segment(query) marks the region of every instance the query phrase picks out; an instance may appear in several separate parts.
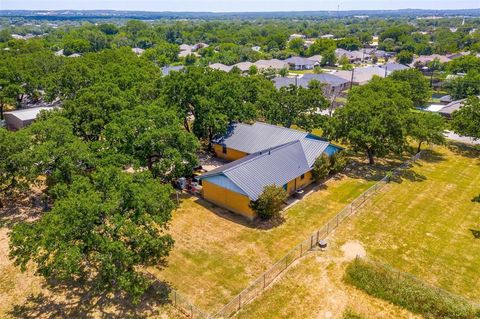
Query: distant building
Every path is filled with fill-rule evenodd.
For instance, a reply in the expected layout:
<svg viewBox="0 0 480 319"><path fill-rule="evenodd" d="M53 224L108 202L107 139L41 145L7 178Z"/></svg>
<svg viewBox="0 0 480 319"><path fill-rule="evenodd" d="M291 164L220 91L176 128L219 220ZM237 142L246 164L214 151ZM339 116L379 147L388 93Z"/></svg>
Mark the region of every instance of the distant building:
<svg viewBox="0 0 480 319"><path fill-rule="evenodd" d="M261 51L261 47L259 46L255 46L251 47L252 50L256 52L260 52Z"/></svg>
<svg viewBox="0 0 480 319"><path fill-rule="evenodd" d="M136 47L131 49L133 53L134 53L138 56L142 55L145 51L145 50L141 48Z"/></svg>
<svg viewBox="0 0 480 319"><path fill-rule="evenodd" d="M315 65L315 61L308 59L310 58L298 57L291 57L283 61L289 64L291 70L309 70L313 69Z"/></svg>
<svg viewBox="0 0 480 319"><path fill-rule="evenodd" d="M224 64L220 63L214 63L209 65L209 67L213 69L220 70L226 72L230 72L232 68L232 66L228 66Z"/></svg>
<svg viewBox="0 0 480 319"><path fill-rule="evenodd" d="M298 39L298 38L302 39L306 39L306 36L302 34L291 34L289 38L290 41L294 39Z"/></svg>
<svg viewBox="0 0 480 319"><path fill-rule="evenodd" d="M166 66L161 69L163 76L167 76L168 75L173 71L178 72L184 69L184 66L182 65L178 65L180 66Z"/></svg>
<svg viewBox="0 0 480 319"><path fill-rule="evenodd" d="M52 110L56 107L32 107L34 108L22 109L16 110L4 113L5 122L7 129L15 131L23 128L27 126L33 122L37 117L41 111L48 110Z"/></svg>
<svg viewBox="0 0 480 319"><path fill-rule="evenodd" d="M283 69L287 69L289 68L289 64L287 62L276 59L273 59L269 60L259 60L254 63L254 64L258 69L260 71L270 69L278 71Z"/></svg>
<svg viewBox="0 0 480 319"><path fill-rule="evenodd" d="M382 65L381 64L380 68L384 69L388 75L393 72L395 71L399 71L408 69L411 68L407 66L399 63L393 62L389 62Z"/></svg>
<svg viewBox="0 0 480 319"><path fill-rule="evenodd" d="M306 88L308 87L311 81L315 80L319 82L324 85L324 93L328 96L333 94L337 94L342 91L347 90L350 86L350 81L337 76L333 74L324 73L320 74L304 74L303 76L295 77L277 77L272 80L276 88L278 89L292 85L298 86Z"/></svg>
<svg viewBox="0 0 480 319"><path fill-rule="evenodd" d="M374 76L378 76L383 78L387 76L386 75L385 69L377 66L371 66L367 67L357 68L351 71L338 71L333 74L346 80L352 82L353 85L364 85L368 83Z"/></svg>

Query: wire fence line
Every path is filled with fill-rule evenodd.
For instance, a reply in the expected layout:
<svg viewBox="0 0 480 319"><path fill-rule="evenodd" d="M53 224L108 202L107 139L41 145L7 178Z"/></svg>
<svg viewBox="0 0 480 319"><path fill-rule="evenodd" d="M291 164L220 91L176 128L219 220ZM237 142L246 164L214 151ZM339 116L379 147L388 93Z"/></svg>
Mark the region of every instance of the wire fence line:
<svg viewBox="0 0 480 319"><path fill-rule="evenodd" d="M323 240L333 231L349 216L355 212L370 198L386 185L392 177L399 174L404 170L408 168L420 158L424 151L420 151L397 168L389 172L380 180L364 192L333 217L320 229L313 233L306 239L291 250L282 258L279 260L269 269L252 282L249 286L237 295L228 303L224 306L215 314L210 318L229 318L258 296L283 272L295 261L303 256L317 246L320 241Z"/></svg>
<svg viewBox="0 0 480 319"><path fill-rule="evenodd" d="M323 240L333 231L349 216L355 212L370 198L387 184L393 176L397 175L402 171L408 168L419 159L423 151L421 151L406 161L397 168L389 172L380 180L360 195L333 217L320 229L313 233L307 238L288 252L284 257L279 260L269 269L257 278L246 288L225 305L215 314L209 314L196 306L185 296L172 288L168 292L167 300L187 317L193 319L197 319L229 318L257 297L282 273L295 261L302 257L318 245L319 241Z"/></svg>

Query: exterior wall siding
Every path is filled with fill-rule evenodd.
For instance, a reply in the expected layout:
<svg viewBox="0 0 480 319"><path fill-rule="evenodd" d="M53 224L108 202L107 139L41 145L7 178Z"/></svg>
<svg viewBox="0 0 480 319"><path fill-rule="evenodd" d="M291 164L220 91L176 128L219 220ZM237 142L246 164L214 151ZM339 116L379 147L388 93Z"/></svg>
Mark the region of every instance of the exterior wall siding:
<svg viewBox="0 0 480 319"><path fill-rule="evenodd" d="M220 158L224 159L228 161L233 161L244 157L248 155L247 153L243 152L233 149L227 148L227 150L226 155L223 151L223 146L219 144L215 144L213 145L214 151L215 153L218 158Z"/></svg>
<svg viewBox="0 0 480 319"><path fill-rule="evenodd" d="M294 193L297 190L303 188L307 186L313 182L313 176L311 171L309 171L304 174L304 178L302 179L300 175L296 178L288 182L287 187L287 193L290 194Z"/></svg>
<svg viewBox="0 0 480 319"><path fill-rule="evenodd" d="M203 188L203 195L204 199L215 204L219 206L246 217L252 219L256 217L256 213L249 207L250 199L246 196L232 191L219 186L215 184L211 183L207 180L203 180L202 184Z"/></svg>

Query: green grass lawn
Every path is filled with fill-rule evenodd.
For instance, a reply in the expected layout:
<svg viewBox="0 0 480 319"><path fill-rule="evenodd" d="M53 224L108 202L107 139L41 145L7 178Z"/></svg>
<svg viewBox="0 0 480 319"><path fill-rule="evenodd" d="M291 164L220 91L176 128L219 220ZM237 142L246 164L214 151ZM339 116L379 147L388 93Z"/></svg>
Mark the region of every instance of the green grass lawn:
<svg viewBox="0 0 480 319"><path fill-rule="evenodd" d="M311 255L288 271L279 281L239 314L239 318L318 318L321 311L337 309L352 309L368 318L413 318L411 314L373 298L341 281L346 265L340 249L345 243L358 242L365 248L367 256L389 264L403 271L411 273L423 280L476 301L480 302L480 234L474 231L480 231L480 203L475 203L471 200L480 193L480 152L451 144L450 148L438 147L426 156L401 178L391 183L370 201L356 214L339 227L329 239L329 251L316 263ZM320 307L313 303L314 296L321 300L332 294L343 300L340 305ZM280 309L270 315L272 309ZM329 279L325 285L325 278Z"/></svg>
<svg viewBox="0 0 480 319"><path fill-rule="evenodd" d="M202 200L191 198L185 199L180 207L174 214L170 230L175 240L175 246L169 258L167 267L161 271L151 270L160 278L167 281L178 290L186 295L198 306L209 312L217 310L243 289L254 279L270 267L312 232L316 230L351 201L373 184L381 174L366 180L353 174L328 181L325 186L285 212L283 224L267 229L261 229L235 217Z"/></svg>
<svg viewBox="0 0 480 319"><path fill-rule="evenodd" d="M435 148L434 153L414 167L409 178L402 179L401 183L391 183L386 191L381 193L368 205L361 214L339 232L336 237L343 242L354 238L360 240L366 247L370 255L401 270L411 273L448 290L480 301L480 239L474 236L480 228L480 204L471 200L480 193L480 152L453 144L449 148Z"/></svg>

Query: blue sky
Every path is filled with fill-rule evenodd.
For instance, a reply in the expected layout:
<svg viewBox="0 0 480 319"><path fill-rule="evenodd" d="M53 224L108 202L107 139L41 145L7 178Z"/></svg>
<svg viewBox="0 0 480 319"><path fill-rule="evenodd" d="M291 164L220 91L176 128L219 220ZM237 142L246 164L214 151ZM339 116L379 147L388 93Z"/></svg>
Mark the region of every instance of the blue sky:
<svg viewBox="0 0 480 319"><path fill-rule="evenodd" d="M338 4L341 10L386 9L418 8L437 9L451 9L480 8L480 0L235 0L118 0L79 0L75 1L69 0L0 0L0 9L6 10L17 9L50 10L71 9L83 10L92 9L134 10L151 11L209 11L220 12L243 11L285 11L316 10L337 10Z"/></svg>

